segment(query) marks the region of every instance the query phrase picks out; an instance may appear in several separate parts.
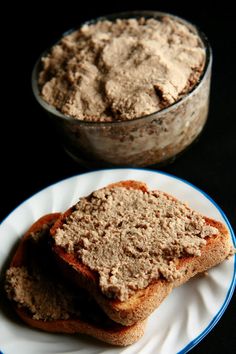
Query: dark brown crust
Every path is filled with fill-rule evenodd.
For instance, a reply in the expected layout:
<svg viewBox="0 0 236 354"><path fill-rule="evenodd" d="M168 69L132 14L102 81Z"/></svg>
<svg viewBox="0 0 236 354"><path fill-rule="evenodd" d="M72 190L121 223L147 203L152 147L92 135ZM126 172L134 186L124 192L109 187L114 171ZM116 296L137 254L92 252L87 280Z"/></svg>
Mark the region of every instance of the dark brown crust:
<svg viewBox="0 0 236 354"><path fill-rule="evenodd" d="M71 281L79 286L83 287L92 293L98 303L112 320L127 326L131 325L136 322L144 319L152 313L160 304L171 291L173 288L182 284L198 273L203 272L221 262L228 256L231 247L230 236L225 226L221 223L206 217L205 219L207 223L215 227L219 230L220 235L208 237L206 246L202 247L202 255L199 257L185 257L179 260L179 268L183 273L181 279L175 282L169 282L165 280L159 280L151 284L145 289L139 290L126 301L122 302L118 300L112 300L103 295L98 285L98 276L96 272L92 271L86 266L77 260L74 254L68 253L61 247L53 245L53 250L56 256L58 263L66 277L71 279ZM107 186L110 187L121 187L139 189L145 192L148 190L145 183L134 181L123 181ZM56 230L61 227L66 220L67 216L73 212L74 208L72 207L59 218L51 230L52 237L54 237ZM167 194L172 199L176 200L175 198Z"/></svg>
<svg viewBox="0 0 236 354"><path fill-rule="evenodd" d="M105 329L96 325L84 321L79 319L58 320L46 321L33 319L27 310L22 307L18 307L15 303L12 302L14 309L23 321L30 326L47 332L58 333L81 333L90 335L105 342L115 345L121 346L125 346L133 343L139 339L143 335L146 321L139 322L130 327L123 326L118 324L109 329ZM58 212L53 214L49 214L42 217L34 223L21 239L15 254L10 264L11 267L19 267L25 265L27 249L27 240L31 237L31 233L34 233L40 230L44 224L55 221L61 216Z"/></svg>
<svg viewBox="0 0 236 354"><path fill-rule="evenodd" d="M114 345L123 346L129 345L135 342L144 334L145 322L139 322L132 326L127 327L125 326L120 326L114 329L106 329L106 330L79 320L77 319L64 320L50 321L34 320L21 308L15 308L15 309L20 318L28 325L35 328L39 329L43 331L54 333L61 333L72 334L77 333L86 334L96 338L103 341Z"/></svg>

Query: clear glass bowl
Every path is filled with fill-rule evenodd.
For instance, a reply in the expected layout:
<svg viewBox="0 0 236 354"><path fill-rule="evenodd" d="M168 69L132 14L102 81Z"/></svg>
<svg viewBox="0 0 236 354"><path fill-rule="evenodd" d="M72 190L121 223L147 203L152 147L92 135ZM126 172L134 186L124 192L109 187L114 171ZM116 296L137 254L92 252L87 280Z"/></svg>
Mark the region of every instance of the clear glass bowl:
<svg viewBox="0 0 236 354"><path fill-rule="evenodd" d="M198 83L194 86L192 90L179 100L170 106L162 110L142 117L127 121L117 122L86 122L63 114L43 100L40 95L38 84L37 85L38 74L41 68L41 58L46 55L48 51L43 53L35 65L32 76L32 85L34 94L38 102L50 116L55 124L55 134L59 131L59 136L67 153L80 163L89 167L128 166L137 166L158 165L172 161L176 156L190 145L198 136L202 130L206 122L208 113L212 60L212 54L210 46L207 39L203 33L198 30L195 26L178 17L161 12L149 11L136 11L109 15L86 23L93 23L99 20L107 19L112 21L118 18L133 18L131 17L159 18L167 15L183 23L193 31L198 34L204 46L206 53L206 58L204 70Z"/></svg>

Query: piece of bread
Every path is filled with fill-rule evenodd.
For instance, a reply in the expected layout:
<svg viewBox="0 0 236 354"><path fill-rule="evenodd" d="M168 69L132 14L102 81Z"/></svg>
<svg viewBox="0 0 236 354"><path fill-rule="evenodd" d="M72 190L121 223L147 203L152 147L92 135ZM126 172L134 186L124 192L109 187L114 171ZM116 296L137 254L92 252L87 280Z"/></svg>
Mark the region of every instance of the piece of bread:
<svg viewBox="0 0 236 354"><path fill-rule="evenodd" d="M6 290L16 312L23 321L30 326L47 332L70 333L81 333L86 334L113 345L124 346L134 343L143 335L146 321L139 322L131 326L127 327L112 321L99 307L85 290L77 288L75 290L76 300L79 299L78 308L79 314L73 315L66 319L49 320L41 319L36 319L27 307L16 301L12 296L13 289L6 277ZM47 279L53 283L55 281L54 276L58 275L58 270L55 266L54 259L49 242L49 228L45 229L45 225L53 224L60 214L57 213L44 216L34 223L31 227L21 239L15 254L12 259L8 270L19 268L23 267L32 272L32 268L36 267L38 273L39 271L39 286L44 286L42 279L47 272ZM65 281L60 281L63 293L63 297L68 288L73 291L69 285ZM40 231L45 230L43 235ZM36 296L35 301L39 301ZM52 306L49 302L48 306ZM31 289L27 289L29 292Z"/></svg>
<svg viewBox="0 0 236 354"><path fill-rule="evenodd" d="M63 247L53 244L53 249L59 265L66 278L70 279L73 283L86 289L94 296L97 302L111 319L124 325L128 326L144 319L154 311L171 291L173 288L182 284L197 274L205 271L221 262L229 255L231 248L231 243L230 236L225 226L220 222L205 217L206 224L213 226L218 229L219 233L210 237L206 237L206 245L201 247L201 256L188 256L177 259L178 267L183 276L175 281L168 281L163 278L153 281L144 289L138 290L125 301L121 301L117 299L111 299L104 295L99 286L99 281L98 274L78 260L74 253L67 252ZM134 181L123 181L118 183L113 184L107 187L123 187L129 189L139 189L143 191L147 191L147 187L145 183ZM53 238L56 232L65 223L67 218L76 208L72 207L63 214L59 218L50 231ZM174 197L168 197L176 200Z"/></svg>

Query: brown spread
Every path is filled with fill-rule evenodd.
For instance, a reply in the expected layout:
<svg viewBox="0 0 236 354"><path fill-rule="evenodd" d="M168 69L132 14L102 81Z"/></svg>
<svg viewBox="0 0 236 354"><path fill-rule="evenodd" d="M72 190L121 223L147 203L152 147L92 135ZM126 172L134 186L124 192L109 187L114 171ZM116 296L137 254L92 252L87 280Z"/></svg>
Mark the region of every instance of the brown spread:
<svg viewBox="0 0 236 354"><path fill-rule="evenodd" d="M14 301L18 306L28 310L32 314L32 318L36 320L42 320L47 321L63 319L67 319L72 315L80 316L80 312L75 304L75 299L77 295L58 277L53 262L53 257L48 242L49 230L55 220L44 224L35 232L31 232L27 239L23 241L24 243L24 252L22 256L22 266L11 266L6 272L5 289L9 299Z"/></svg>
<svg viewBox="0 0 236 354"><path fill-rule="evenodd" d="M79 319L88 323L99 325L99 327L112 329L121 326L109 319L92 298L91 295L82 289L74 289L54 274L50 274L50 269L45 273L44 267L37 263L37 269L32 275L32 267L27 266L17 267L10 267L6 273L6 277L5 288L9 299L17 303L18 307L22 307L30 312L33 319L46 321L63 320L74 318ZM54 267L53 263L49 259L50 266Z"/></svg>
<svg viewBox="0 0 236 354"><path fill-rule="evenodd" d="M99 282L102 292L109 297L119 298L122 302L138 289L143 289L154 280L163 277L169 281L173 281L181 275L176 266L176 259L187 255L199 256L201 252L201 246L206 244L205 237L214 234L218 234L218 229L208 226L202 216L189 208L183 203L176 200L162 192L158 191L144 192L140 190L131 190L121 187L109 187L97 191L87 198L83 198L76 204L75 209L71 215L67 217L66 221L61 228L57 229L55 236L56 244L62 246L69 252L74 252L80 261L99 274Z"/></svg>
<svg viewBox="0 0 236 354"><path fill-rule="evenodd" d="M205 51L198 35L190 30L186 25L166 16L159 20L142 18L123 20L119 19L114 22L106 21L100 21L94 24L83 26L78 30L62 38L60 42L54 46L49 54L42 59L43 68L39 76L39 84L43 99L65 114L81 120L102 121L113 121L128 120L152 113L172 104L189 91L198 81L205 63Z"/></svg>
<svg viewBox="0 0 236 354"><path fill-rule="evenodd" d="M29 274L27 267L10 267L6 273L6 283L5 287L9 298L17 302L20 306L28 309L32 314L33 319L40 320L51 320L68 319L73 314L78 314L73 306L73 293L69 291L59 283L53 282L40 272L34 272L34 274Z"/></svg>

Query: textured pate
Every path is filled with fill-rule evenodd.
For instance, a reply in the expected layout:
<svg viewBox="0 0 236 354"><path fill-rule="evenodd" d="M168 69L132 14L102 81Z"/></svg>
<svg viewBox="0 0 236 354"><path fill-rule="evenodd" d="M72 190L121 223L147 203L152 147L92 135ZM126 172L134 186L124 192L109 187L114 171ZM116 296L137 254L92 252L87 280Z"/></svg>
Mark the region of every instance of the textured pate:
<svg viewBox="0 0 236 354"><path fill-rule="evenodd" d="M51 255L48 244L48 234L51 227L55 220L43 224L36 232L31 232L25 244L25 248L26 252L25 257L22 261L24 265L16 267L12 266L6 271L5 288L8 298L18 304L18 306L26 309L31 312L33 319L46 321L68 319L72 315L78 315L80 314L75 304L75 294L57 278L55 276L51 262L52 255ZM43 259L40 255L43 254Z"/></svg>
<svg viewBox="0 0 236 354"><path fill-rule="evenodd" d="M123 20L119 19L114 22L106 21L100 21L94 24L83 26L78 30L62 38L59 43L54 46L49 54L42 59L43 68L39 75L38 81L43 99L65 114L81 120L102 121L112 121L129 120L158 111L174 103L191 89L198 81L203 70L205 59L205 51L199 36L183 24L167 16L159 20L142 18Z"/></svg>
<svg viewBox="0 0 236 354"><path fill-rule="evenodd" d="M48 321L52 320L67 319L72 315L79 315L78 309L77 311L73 305L74 303L74 297L73 292L71 292L61 284L56 282L53 282L46 276L41 271L30 274L27 267L10 267L6 273L6 281L5 288L9 298L17 303L21 307L27 308L32 314L32 318L36 320L43 320Z"/></svg>
<svg viewBox="0 0 236 354"><path fill-rule="evenodd" d="M76 204L75 209L67 218L63 225L57 229L54 236L56 244L75 254L81 262L99 274L99 284L103 293L108 296L124 301L138 289L146 288L152 281L163 277L169 281L173 281L181 276L176 266L176 260L181 257L190 255L201 256L201 246L206 244L205 237L218 233L217 229L206 224L205 220L201 215L187 207L184 203L180 202L160 191L152 191L146 192L118 187L108 187L92 193L89 197L83 198Z"/></svg>

